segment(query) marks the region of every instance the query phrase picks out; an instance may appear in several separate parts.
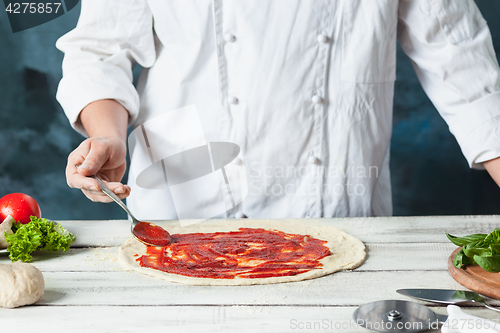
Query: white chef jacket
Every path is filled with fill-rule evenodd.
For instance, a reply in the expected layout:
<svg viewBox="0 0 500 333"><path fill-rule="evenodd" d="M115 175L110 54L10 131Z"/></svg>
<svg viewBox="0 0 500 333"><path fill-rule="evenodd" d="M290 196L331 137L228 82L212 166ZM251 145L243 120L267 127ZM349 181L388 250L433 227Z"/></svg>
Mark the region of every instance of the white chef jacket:
<svg viewBox="0 0 500 333"><path fill-rule="evenodd" d="M244 215L255 218L377 216L392 214L389 161L397 40L411 60L423 88L449 126L471 167L480 167L480 163L500 156L500 74L487 24L472 0L334 0L328 1L272 0L82 0L81 14L76 28L58 40L57 47L64 52L63 73L57 97L73 126L85 136L84 130L77 122L79 112L89 103L101 99L116 99L130 112L130 124L136 129L157 116L189 106L195 106L207 142L232 142L240 147L239 155L246 169L248 195L227 216ZM127 202L141 219L175 218L176 214L162 190L146 189L136 185L133 169L139 162L134 147L129 147L132 169L128 180L133 192ZM132 67L137 63L144 67L136 89L132 83Z"/></svg>

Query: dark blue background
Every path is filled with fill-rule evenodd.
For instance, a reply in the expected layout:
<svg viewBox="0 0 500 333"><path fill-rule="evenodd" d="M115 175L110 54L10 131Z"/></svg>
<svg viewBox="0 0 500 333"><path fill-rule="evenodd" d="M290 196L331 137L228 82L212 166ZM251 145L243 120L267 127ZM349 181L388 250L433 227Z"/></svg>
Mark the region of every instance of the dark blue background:
<svg viewBox="0 0 500 333"><path fill-rule="evenodd" d="M13 192L22 192L32 195L40 203L44 217L57 220L70 219L103 219L126 218L125 214L116 205L93 203L86 199L80 191L69 189L66 184L64 173L67 156L83 138L73 131L54 96L61 76L62 54L54 46L57 39L76 25L79 13L79 6L62 17L34 28L13 35L4 9L0 15L0 196ZM407 57L398 49L398 59L391 166L393 187L394 215L493 214L500 214L500 190L485 171L470 170L454 138L422 90ZM478 5L489 24L493 37L496 53L500 54L500 1L476 0Z"/></svg>

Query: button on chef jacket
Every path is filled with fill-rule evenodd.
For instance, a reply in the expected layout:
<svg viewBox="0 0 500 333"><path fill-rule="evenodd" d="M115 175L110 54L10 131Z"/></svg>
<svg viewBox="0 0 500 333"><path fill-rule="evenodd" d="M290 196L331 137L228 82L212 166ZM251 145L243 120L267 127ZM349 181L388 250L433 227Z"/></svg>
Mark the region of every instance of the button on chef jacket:
<svg viewBox="0 0 500 333"><path fill-rule="evenodd" d="M57 96L73 126L85 136L85 131L77 122L78 114L88 104L99 99L115 99L128 110L133 129L160 115L194 105L207 142L232 142L240 147L239 157L246 169L248 194L237 208L237 215L257 218L379 216L392 214L389 159L397 42L411 59L422 86L456 138L470 167L481 168L480 163L500 156L500 91L499 70L487 24L472 0L334 0L330 1L152 0L83 0L78 26L58 40L57 47L64 52L63 73ZM142 188L135 183L136 175L131 174L128 181L133 191L127 202L141 219L176 218L176 212L161 191ZM132 67L137 63L144 67L136 89L132 83ZM142 163L134 154L135 147L129 147L131 166Z"/></svg>

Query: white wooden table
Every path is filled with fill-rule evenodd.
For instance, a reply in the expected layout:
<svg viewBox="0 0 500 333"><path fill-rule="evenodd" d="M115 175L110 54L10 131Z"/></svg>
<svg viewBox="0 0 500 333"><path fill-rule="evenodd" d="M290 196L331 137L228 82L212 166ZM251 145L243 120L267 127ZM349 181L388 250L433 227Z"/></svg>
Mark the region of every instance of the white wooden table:
<svg viewBox="0 0 500 333"><path fill-rule="evenodd" d="M367 246L368 256L366 262L354 271L337 273L318 279L292 283L256 286L187 286L168 282L122 269L117 261L117 247L130 237L129 222L124 220L104 221L62 221L63 225L79 237L71 250L65 253L51 254L37 253L31 263L41 270L45 278L45 295L36 305L13 309L0 308L0 332L227 332L369 332L355 324L351 318L354 311L360 305L379 300L393 299L411 300L395 292L400 288L443 288L464 289L451 278L447 271L447 258L456 247L446 239L445 232L460 235L482 232L486 233L500 226L500 216L416 217L364 218L305 220L305 222L335 226L362 240ZM468 313L491 319L500 319L500 314L483 308L470 306L462 308ZM440 314L446 314L446 308L429 303L421 302ZM10 262L4 254L0 259L0 263ZM500 302L494 301L495 305L500 306Z"/></svg>

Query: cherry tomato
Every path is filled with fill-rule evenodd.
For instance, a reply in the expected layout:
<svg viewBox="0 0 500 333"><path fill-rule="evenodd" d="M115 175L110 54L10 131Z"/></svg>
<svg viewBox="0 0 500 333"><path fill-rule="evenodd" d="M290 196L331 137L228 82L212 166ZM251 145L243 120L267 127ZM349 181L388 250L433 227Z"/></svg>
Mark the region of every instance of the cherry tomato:
<svg viewBox="0 0 500 333"><path fill-rule="evenodd" d="M41 210L37 202L31 196L21 193L13 193L5 196L0 199L0 223L9 215L11 215L15 221L25 224L30 223L30 216L36 216L37 218L41 218Z"/></svg>

